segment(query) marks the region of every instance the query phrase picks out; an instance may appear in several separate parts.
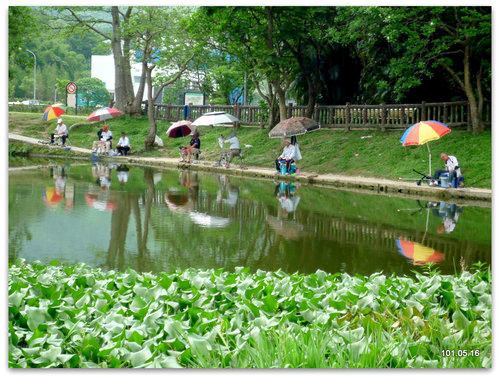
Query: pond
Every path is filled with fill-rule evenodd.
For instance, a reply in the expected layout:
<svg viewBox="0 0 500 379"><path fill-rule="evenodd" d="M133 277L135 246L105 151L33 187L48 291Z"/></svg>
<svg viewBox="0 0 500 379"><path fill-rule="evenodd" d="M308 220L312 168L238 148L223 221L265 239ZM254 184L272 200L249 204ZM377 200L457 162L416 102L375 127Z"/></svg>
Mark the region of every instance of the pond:
<svg viewBox="0 0 500 379"><path fill-rule="evenodd" d="M55 260L68 264L83 263L108 270L125 270L128 266L139 272L156 272L189 268L224 268L228 270L243 266L253 270L282 270L289 273L310 273L319 270L366 275L378 272L405 276L423 270L425 262L434 262L445 275L459 272L479 261L491 264L491 208L423 201L373 194L363 194L290 182L279 182L199 172L192 170L182 171L133 166L66 162L39 167L9 170L9 262L23 257L29 262L40 261L45 265Z"/></svg>

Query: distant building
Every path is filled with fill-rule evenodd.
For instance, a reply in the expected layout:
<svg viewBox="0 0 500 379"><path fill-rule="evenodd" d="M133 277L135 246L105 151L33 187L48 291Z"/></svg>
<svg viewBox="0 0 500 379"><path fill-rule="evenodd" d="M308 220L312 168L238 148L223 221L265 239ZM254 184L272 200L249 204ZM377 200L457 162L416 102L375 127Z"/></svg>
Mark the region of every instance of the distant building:
<svg viewBox="0 0 500 379"><path fill-rule="evenodd" d="M197 89L194 81L185 80L185 88L165 88L162 93L158 98L157 103L170 103L180 105L191 102L197 105L204 105L205 100L205 96ZM91 55L91 77L100 79L103 83L114 99L115 93L115 68L113 55L101 56L103 55ZM141 79L142 69L142 64L137 62L131 62L131 70L134 93L137 93ZM144 90L143 100L147 100L147 91ZM155 71L153 71L153 78L155 75ZM189 74L185 75L189 78Z"/></svg>

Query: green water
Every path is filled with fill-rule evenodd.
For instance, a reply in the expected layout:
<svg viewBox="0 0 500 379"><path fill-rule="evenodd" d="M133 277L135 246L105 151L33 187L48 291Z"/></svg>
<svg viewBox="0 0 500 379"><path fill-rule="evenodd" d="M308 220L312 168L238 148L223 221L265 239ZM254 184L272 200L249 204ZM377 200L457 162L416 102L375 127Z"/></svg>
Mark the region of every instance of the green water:
<svg viewBox="0 0 500 379"><path fill-rule="evenodd" d="M279 268L290 273L297 272L310 273L319 269L329 272L369 275L375 272L410 274L415 270L422 270L422 262L435 262L443 273L456 273L478 261L491 263L491 208L429 202L372 194L359 194L334 189L189 171L163 170L133 166L99 165L67 163L49 167L9 171L9 261L22 258L47 264L54 260L69 264L81 262L106 269L123 270L129 267L141 272L155 272L189 268L224 268L231 270L239 266L249 267L253 270L275 270Z"/></svg>

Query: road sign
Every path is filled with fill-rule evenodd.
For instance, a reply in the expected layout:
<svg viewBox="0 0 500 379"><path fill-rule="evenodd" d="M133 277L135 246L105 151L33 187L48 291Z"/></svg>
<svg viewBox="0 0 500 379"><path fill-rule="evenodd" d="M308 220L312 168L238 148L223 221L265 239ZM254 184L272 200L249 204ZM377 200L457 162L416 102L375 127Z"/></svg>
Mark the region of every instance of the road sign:
<svg viewBox="0 0 500 379"><path fill-rule="evenodd" d="M72 94L76 93L77 89L77 87L75 83L73 82L69 82L67 85L66 89L68 94Z"/></svg>

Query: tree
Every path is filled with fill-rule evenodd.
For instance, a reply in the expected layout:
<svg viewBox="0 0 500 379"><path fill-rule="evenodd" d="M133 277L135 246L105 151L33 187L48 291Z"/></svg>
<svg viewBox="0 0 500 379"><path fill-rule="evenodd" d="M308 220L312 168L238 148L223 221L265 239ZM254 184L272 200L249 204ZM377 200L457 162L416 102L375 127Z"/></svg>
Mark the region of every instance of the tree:
<svg viewBox="0 0 500 379"><path fill-rule="evenodd" d="M98 104L103 105L107 105L110 99L110 95L106 88L104 83L100 79L94 78L84 78L77 81L78 91L81 100L85 103L87 107L89 106Z"/></svg>
<svg viewBox="0 0 500 379"><path fill-rule="evenodd" d="M13 82L14 78L19 71L20 66L33 67L34 63L30 54L23 54L21 53L25 48L30 39L38 34L37 21L30 8L22 6L10 6L8 12L9 44L8 42L9 65L9 69L8 73L9 77L9 88L8 90L9 96L13 96L15 92L16 86Z"/></svg>
<svg viewBox="0 0 500 379"><path fill-rule="evenodd" d="M137 50L137 56L142 63L143 73L146 77L148 104L148 116L150 127L145 143L145 149L149 151L153 148L157 132L157 128L154 111L154 104L164 88L178 80L188 67L190 61L196 53L196 47L190 42L186 28L185 18L189 16L189 9L177 7L139 7L135 15L130 19L126 32L131 38ZM153 71L158 68L157 74L153 81ZM153 88L156 83L156 94L153 93Z"/></svg>
<svg viewBox="0 0 500 379"><path fill-rule="evenodd" d="M338 41L355 46L358 54L364 65L364 75L361 79L366 87L377 87L378 91L391 92L397 100L402 99L409 90L421 85L423 78L432 78L438 70L443 70L461 90L466 97L470 105L473 133L479 133L484 130L482 118L485 95L490 91L491 73L491 7L373 7L361 8L347 7L339 11L338 23L329 30L329 36ZM381 50L388 54L380 54Z"/></svg>
<svg viewBox="0 0 500 379"><path fill-rule="evenodd" d="M88 12L88 7L65 7L61 12L62 17L69 15L69 17L63 17L65 21L71 23L73 28L78 31L83 29L92 31L100 36L106 41L110 41L115 67L115 107L126 114L135 115L140 114L145 85L146 76L144 72L141 78L141 82L138 92L134 95L130 64L131 58L131 36L125 32L133 12L133 6L125 7L111 6L113 7L95 7L92 12Z"/></svg>
<svg viewBox="0 0 500 379"><path fill-rule="evenodd" d="M265 99L270 111L269 126L275 126L274 110L275 101L278 100L280 119L286 119L286 93L292 83L295 66L293 57L286 49L281 40L277 36L277 31L274 22L274 7L206 7L201 9L198 14L198 25L202 28L201 33L208 35L212 48L223 51L233 58L238 60L259 93ZM264 91L261 86L266 82L268 91Z"/></svg>

